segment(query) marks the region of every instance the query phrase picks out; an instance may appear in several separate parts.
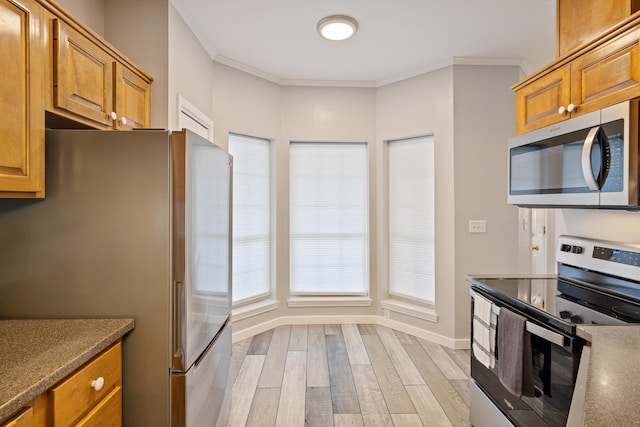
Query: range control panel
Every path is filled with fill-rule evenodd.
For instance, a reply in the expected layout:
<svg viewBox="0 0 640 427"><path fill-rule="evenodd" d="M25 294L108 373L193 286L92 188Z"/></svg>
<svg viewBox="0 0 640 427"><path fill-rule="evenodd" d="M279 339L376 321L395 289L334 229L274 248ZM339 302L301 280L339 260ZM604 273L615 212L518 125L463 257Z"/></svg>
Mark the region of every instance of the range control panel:
<svg viewBox="0 0 640 427"><path fill-rule="evenodd" d="M595 258L609 261L624 264L635 266L640 266L640 252L610 248L606 247L598 246L594 246L593 253L593 258Z"/></svg>
<svg viewBox="0 0 640 427"><path fill-rule="evenodd" d="M562 235L558 240L556 259L559 263L626 278L636 281L640 279L640 244L623 243L586 238L574 236Z"/></svg>

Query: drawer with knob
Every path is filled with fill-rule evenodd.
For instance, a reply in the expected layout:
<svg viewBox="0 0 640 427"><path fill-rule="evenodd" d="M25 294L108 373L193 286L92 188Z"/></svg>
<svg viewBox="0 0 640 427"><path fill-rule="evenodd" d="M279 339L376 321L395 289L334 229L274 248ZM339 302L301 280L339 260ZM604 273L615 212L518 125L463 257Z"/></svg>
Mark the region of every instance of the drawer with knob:
<svg viewBox="0 0 640 427"><path fill-rule="evenodd" d="M52 415L53 426L67 426L77 422L96 407L121 408L121 382L122 372L121 345L119 342L106 350L62 382L57 385L48 392L49 407Z"/></svg>

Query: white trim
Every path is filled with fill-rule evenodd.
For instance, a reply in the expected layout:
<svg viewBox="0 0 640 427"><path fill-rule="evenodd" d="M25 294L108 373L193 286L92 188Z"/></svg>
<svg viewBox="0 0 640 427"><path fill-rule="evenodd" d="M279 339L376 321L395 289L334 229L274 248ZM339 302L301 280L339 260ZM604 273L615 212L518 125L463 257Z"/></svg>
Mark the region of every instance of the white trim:
<svg viewBox="0 0 640 427"><path fill-rule="evenodd" d="M284 316L269 320L248 328L233 333L233 342L239 341L280 326L291 325L329 324L377 324L377 320L378 316L372 315L358 315L350 316L331 315L327 316Z"/></svg>
<svg viewBox="0 0 640 427"><path fill-rule="evenodd" d="M376 82L376 87L381 87L404 80L454 65L470 65L493 66L497 65L504 66L518 66L522 67L523 60L520 58L516 59L510 58L493 58L471 57L453 57L436 63L397 75L387 79L380 80Z"/></svg>
<svg viewBox="0 0 640 427"><path fill-rule="evenodd" d="M352 316L330 315L328 316L285 316L272 319L242 330L233 332L233 342L237 342L275 328L280 326L289 325L334 324L375 324L385 326L443 346L457 350L470 348L469 338L458 339L454 339L397 321L374 315L356 315Z"/></svg>
<svg viewBox="0 0 640 427"><path fill-rule="evenodd" d="M239 306L232 309L232 313L231 315L232 321L238 321L269 312L275 310L279 307L280 302L276 300L270 299L265 299L257 302Z"/></svg>
<svg viewBox="0 0 640 427"><path fill-rule="evenodd" d="M200 27L192 17L193 16L189 9L186 5L184 0L170 0L170 2L175 8L185 23L196 37L211 59L216 58L217 54L213 46L206 36L206 32L201 29Z"/></svg>
<svg viewBox="0 0 640 427"><path fill-rule="evenodd" d="M325 87L359 87L372 88L376 87L376 82L372 81L331 81L313 80L291 79L283 79L258 69L231 59L222 55L217 55L213 60L219 63L239 70L279 85L284 86L302 86Z"/></svg>
<svg viewBox="0 0 640 427"><path fill-rule="evenodd" d="M338 80L334 81L291 79L284 79L221 55L215 55L210 57L216 62L220 63L282 86L301 86L324 87L350 87L379 88L394 83L454 65L517 66L524 70L530 69L522 58L494 58L472 57L454 57L388 78L375 81L342 81ZM175 2L179 0L171 0Z"/></svg>
<svg viewBox="0 0 640 427"><path fill-rule="evenodd" d="M371 307L373 303L372 299L368 297L335 297L292 297L287 300L288 307L293 307L297 308L304 307Z"/></svg>
<svg viewBox="0 0 640 427"><path fill-rule="evenodd" d="M382 317L378 317L378 324L384 326L424 339L455 350L466 349L470 348L469 338L457 339L448 337L429 331L394 320Z"/></svg>
<svg viewBox="0 0 640 427"><path fill-rule="evenodd" d="M433 308L421 305L389 298L381 301L380 304L383 309L410 316L435 323L438 321L438 315Z"/></svg>
<svg viewBox="0 0 640 427"><path fill-rule="evenodd" d="M198 109L185 98L182 95L178 94L178 129L188 128L185 124L185 116L196 122L204 129L207 131L207 139L213 142L214 140L214 125L212 120Z"/></svg>

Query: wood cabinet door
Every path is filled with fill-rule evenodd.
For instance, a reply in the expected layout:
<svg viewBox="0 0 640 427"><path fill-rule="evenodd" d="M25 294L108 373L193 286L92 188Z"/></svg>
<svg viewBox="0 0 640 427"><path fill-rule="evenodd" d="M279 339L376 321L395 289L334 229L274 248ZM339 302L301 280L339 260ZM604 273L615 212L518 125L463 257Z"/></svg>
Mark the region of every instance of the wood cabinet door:
<svg viewBox="0 0 640 427"><path fill-rule="evenodd" d="M640 2L636 0L582 0L578 3L573 0L558 0L556 10L557 22L557 56L562 57L577 48L591 41L604 32L627 18L640 9Z"/></svg>
<svg viewBox="0 0 640 427"><path fill-rule="evenodd" d="M122 376L122 365L121 344L119 342L93 359L86 365L48 391L49 406L51 410L53 427L69 426L73 424L116 388L120 389ZM93 387L92 382L99 378L103 378L103 384L98 388Z"/></svg>
<svg viewBox="0 0 640 427"><path fill-rule="evenodd" d="M145 127L149 127L150 123L150 91L151 87L150 83L120 63L114 63L115 84L114 101L116 106L115 110L117 115L116 126L117 129L128 129Z"/></svg>
<svg viewBox="0 0 640 427"><path fill-rule="evenodd" d="M570 114L562 115L558 113L558 109L562 106L566 107L571 103L570 78L570 69L568 64L554 71L539 78L516 92L516 133L519 134L558 122L568 118Z"/></svg>
<svg viewBox="0 0 640 427"><path fill-rule="evenodd" d="M0 427L33 427L34 425L33 409L31 407L27 407L15 416L9 420L4 423L0 424Z"/></svg>
<svg viewBox="0 0 640 427"><path fill-rule="evenodd" d="M0 38L0 55L3 59L0 63L0 147L0 197L44 197L44 116L43 57L42 44L40 39L41 33L40 7L31 0L0 0L0 27L2 31Z"/></svg>
<svg viewBox="0 0 640 427"><path fill-rule="evenodd" d="M640 28L625 34L602 46L580 57L571 63L571 99L578 107L577 114L585 113L640 96Z"/></svg>
<svg viewBox="0 0 640 427"><path fill-rule="evenodd" d="M63 110L106 127L112 127L113 97L113 68L114 60L108 53L83 36L61 20L55 19L53 23L54 45L54 108Z"/></svg>
<svg viewBox="0 0 640 427"><path fill-rule="evenodd" d="M75 426L78 427L122 427L122 388L117 386L101 401L96 404L87 415L80 420Z"/></svg>

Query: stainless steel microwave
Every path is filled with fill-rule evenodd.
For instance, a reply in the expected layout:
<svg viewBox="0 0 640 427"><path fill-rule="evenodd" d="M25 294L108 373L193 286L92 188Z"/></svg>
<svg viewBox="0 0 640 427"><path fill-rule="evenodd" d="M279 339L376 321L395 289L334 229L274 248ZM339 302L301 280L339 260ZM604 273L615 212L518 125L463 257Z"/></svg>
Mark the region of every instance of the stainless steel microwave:
<svg viewBox="0 0 640 427"><path fill-rule="evenodd" d="M528 207L578 207L624 209L639 209L638 166L638 127L639 115L638 100L621 103L596 111L568 119L562 122L510 138L509 143L509 162L508 203Z"/></svg>

